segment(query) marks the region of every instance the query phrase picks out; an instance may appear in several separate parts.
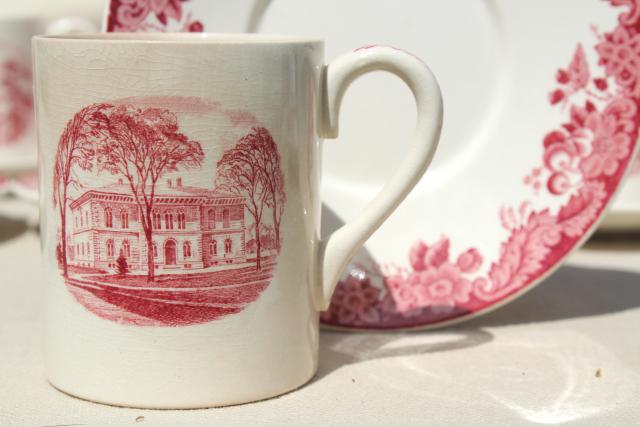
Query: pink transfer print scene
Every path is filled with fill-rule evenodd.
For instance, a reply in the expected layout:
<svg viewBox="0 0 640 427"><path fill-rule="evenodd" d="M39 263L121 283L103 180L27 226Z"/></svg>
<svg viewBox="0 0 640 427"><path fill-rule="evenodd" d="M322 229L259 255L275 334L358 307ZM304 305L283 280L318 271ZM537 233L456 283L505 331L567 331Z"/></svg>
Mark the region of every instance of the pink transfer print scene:
<svg viewBox="0 0 640 427"><path fill-rule="evenodd" d="M53 204L60 224L56 256L60 272L75 299L96 315L115 322L147 326L178 326L207 322L240 312L268 287L276 267L281 245L280 227L286 198L278 148L269 131L247 112L224 109L220 104L196 98L151 97L128 99L85 106L70 118L59 139L55 162ZM227 124L220 135L198 135L202 127L189 125L204 118Z"/></svg>

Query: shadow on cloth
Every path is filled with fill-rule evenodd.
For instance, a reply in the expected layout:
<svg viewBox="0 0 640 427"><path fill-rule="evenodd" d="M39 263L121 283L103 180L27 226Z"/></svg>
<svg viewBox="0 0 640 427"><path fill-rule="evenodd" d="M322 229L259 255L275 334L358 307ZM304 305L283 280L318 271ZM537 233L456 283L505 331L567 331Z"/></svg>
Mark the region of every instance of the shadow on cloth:
<svg viewBox="0 0 640 427"><path fill-rule="evenodd" d="M369 360L458 350L486 344L492 341L494 336L487 328L511 325L562 320L583 317L603 315L640 307L640 274L626 271L567 266L561 268L539 285L513 302L487 315L441 330L391 333L387 332L371 332L363 333L323 331L320 336L320 367L316 380L321 378L343 366ZM399 345L404 337L414 341L417 336L428 342L403 346Z"/></svg>
<svg viewBox="0 0 640 427"><path fill-rule="evenodd" d="M422 332L427 342L402 346L396 345L404 338L415 338L418 334L413 332L397 333L378 333L374 332L358 333L327 331L322 331L320 335L320 366L314 382L343 366L370 360L451 351L482 345L493 340L493 336L490 332L480 329L461 329L459 330L450 330L445 333L433 334Z"/></svg>
<svg viewBox="0 0 640 427"><path fill-rule="evenodd" d="M28 225L23 221L16 220L4 218L0 218L0 242L8 241L17 237L29 229Z"/></svg>
<svg viewBox="0 0 640 427"><path fill-rule="evenodd" d="M491 313L465 323L459 327L477 328L560 320L608 314L640 307L640 273L609 269L598 269L570 266L566 266L561 268L535 288L509 304Z"/></svg>

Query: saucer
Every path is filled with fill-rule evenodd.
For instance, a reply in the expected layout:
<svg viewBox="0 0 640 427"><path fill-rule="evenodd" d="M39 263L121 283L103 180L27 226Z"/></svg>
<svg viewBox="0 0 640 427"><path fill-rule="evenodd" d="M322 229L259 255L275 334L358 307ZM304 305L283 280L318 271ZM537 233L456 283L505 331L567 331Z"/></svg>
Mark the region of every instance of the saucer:
<svg viewBox="0 0 640 427"><path fill-rule="evenodd" d="M631 44L640 12L631 0L537 0L462 0L455 2L408 0L392 2L275 0L262 10L260 32L289 33L325 37L328 60L359 46L374 44L396 45L414 53L426 61L439 78L445 101L445 121L440 147L429 172L405 201L357 255L337 287L330 309L321 316L324 324L331 327L362 329L429 328L462 321L502 306L538 284L593 232L635 157L640 102L640 72L617 55L638 55ZM380 73L360 79L348 91L342 107L341 137L325 141L323 165L323 234L356 217L400 163L408 145L415 118L415 106L408 90L395 78ZM177 26L157 26L157 22L188 19L200 22L203 31L223 31L214 20L231 17L204 7L204 0L181 1L181 12L145 11L154 26L136 28L143 31L175 31ZM246 29L257 25L256 9L247 8L243 17Z"/></svg>
<svg viewBox="0 0 640 427"><path fill-rule="evenodd" d="M445 104L445 122L440 146L432 167L416 189L360 252L338 286L331 307L321 318L326 326L362 329L420 328L440 326L471 318L507 303L539 283L594 231L635 156L640 95L640 70L627 68L613 55L628 48L629 32L640 16L633 2L589 0L543 1L512 0L443 2L434 0L367 3L359 2L274 0L266 11L260 31L325 36L328 59L356 46L373 43L397 45L425 59L441 82ZM324 215L329 229L353 218L375 194L405 154L415 114L408 90L392 77L381 75L362 79L346 94L340 139L325 141L323 195L330 215Z"/></svg>

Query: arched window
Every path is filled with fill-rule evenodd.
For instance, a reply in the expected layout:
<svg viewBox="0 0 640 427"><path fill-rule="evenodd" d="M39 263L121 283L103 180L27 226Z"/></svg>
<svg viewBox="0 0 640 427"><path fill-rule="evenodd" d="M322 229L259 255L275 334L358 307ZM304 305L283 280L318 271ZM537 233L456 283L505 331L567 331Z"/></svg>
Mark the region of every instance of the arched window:
<svg viewBox="0 0 640 427"><path fill-rule="evenodd" d="M154 211L153 214L153 229L161 229L161 215L159 211Z"/></svg>
<svg viewBox="0 0 640 427"><path fill-rule="evenodd" d="M217 242L216 240L212 240L209 244L209 252L211 256L217 256Z"/></svg>
<svg viewBox="0 0 640 427"><path fill-rule="evenodd" d="M185 241L183 244L183 252L184 258L188 258L191 257L191 244L189 241Z"/></svg>
<svg viewBox="0 0 640 427"><path fill-rule="evenodd" d="M230 224L230 213L228 208L224 208L226 209L223 209L223 228L229 228Z"/></svg>
<svg viewBox="0 0 640 427"><path fill-rule="evenodd" d="M112 226L113 228L113 222L112 211L110 207L106 207L104 213L105 211L105 227L111 228Z"/></svg>
<svg viewBox="0 0 640 427"><path fill-rule="evenodd" d="M83 219L81 211L79 214L80 220L80 225L81 227L85 224L83 224Z"/></svg>
<svg viewBox="0 0 640 427"><path fill-rule="evenodd" d="M130 245L128 240L124 240L122 243L122 247L121 252L126 258L130 257Z"/></svg>
<svg viewBox="0 0 640 427"><path fill-rule="evenodd" d="M85 223L88 227L89 225L89 213L87 210L85 213Z"/></svg>
<svg viewBox="0 0 640 427"><path fill-rule="evenodd" d="M173 215L171 211L166 211L165 214L165 228L170 230L173 229Z"/></svg>
<svg viewBox="0 0 640 427"><path fill-rule="evenodd" d="M129 219L128 212L124 209L120 212L121 226L124 229L128 228L129 223L128 220Z"/></svg>
<svg viewBox="0 0 640 427"><path fill-rule="evenodd" d="M225 253L227 254L232 252L232 241L230 238L226 238L224 242L225 248Z"/></svg>
<svg viewBox="0 0 640 427"><path fill-rule="evenodd" d="M83 242L81 242L81 253L83 257L85 254L85 243Z"/></svg>
<svg viewBox="0 0 640 427"><path fill-rule="evenodd" d="M186 225L186 220L184 211L180 210L177 215L178 225L178 229L185 229Z"/></svg>
<svg viewBox="0 0 640 427"><path fill-rule="evenodd" d="M215 229L215 211L212 207L210 210L209 208L207 214L208 224L208 228L211 229Z"/></svg>
<svg viewBox="0 0 640 427"><path fill-rule="evenodd" d="M152 246L153 256L155 258L159 257L158 256L157 244L154 242L153 244L152 242Z"/></svg>
<svg viewBox="0 0 640 427"><path fill-rule="evenodd" d="M106 248L107 256L109 257L113 257L114 255L114 243L112 239L108 239L106 243Z"/></svg>

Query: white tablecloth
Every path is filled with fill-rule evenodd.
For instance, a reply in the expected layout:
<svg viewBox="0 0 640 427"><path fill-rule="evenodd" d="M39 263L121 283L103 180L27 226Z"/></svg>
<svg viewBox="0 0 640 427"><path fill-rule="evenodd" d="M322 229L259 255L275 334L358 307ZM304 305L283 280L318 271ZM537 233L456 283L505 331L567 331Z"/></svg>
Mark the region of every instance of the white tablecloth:
<svg viewBox="0 0 640 427"><path fill-rule="evenodd" d="M319 374L308 386L281 397L248 405L205 410L175 411L153 411L111 407L79 400L56 391L44 380L40 347L40 290L42 286L37 234L16 224L0 223L0 426L140 426L321 425L520 426L552 424L571 426L640 426L640 237L636 243L610 240L593 244L573 255L569 263L524 297L488 315L446 330L412 333L357 334L322 332Z"/></svg>

